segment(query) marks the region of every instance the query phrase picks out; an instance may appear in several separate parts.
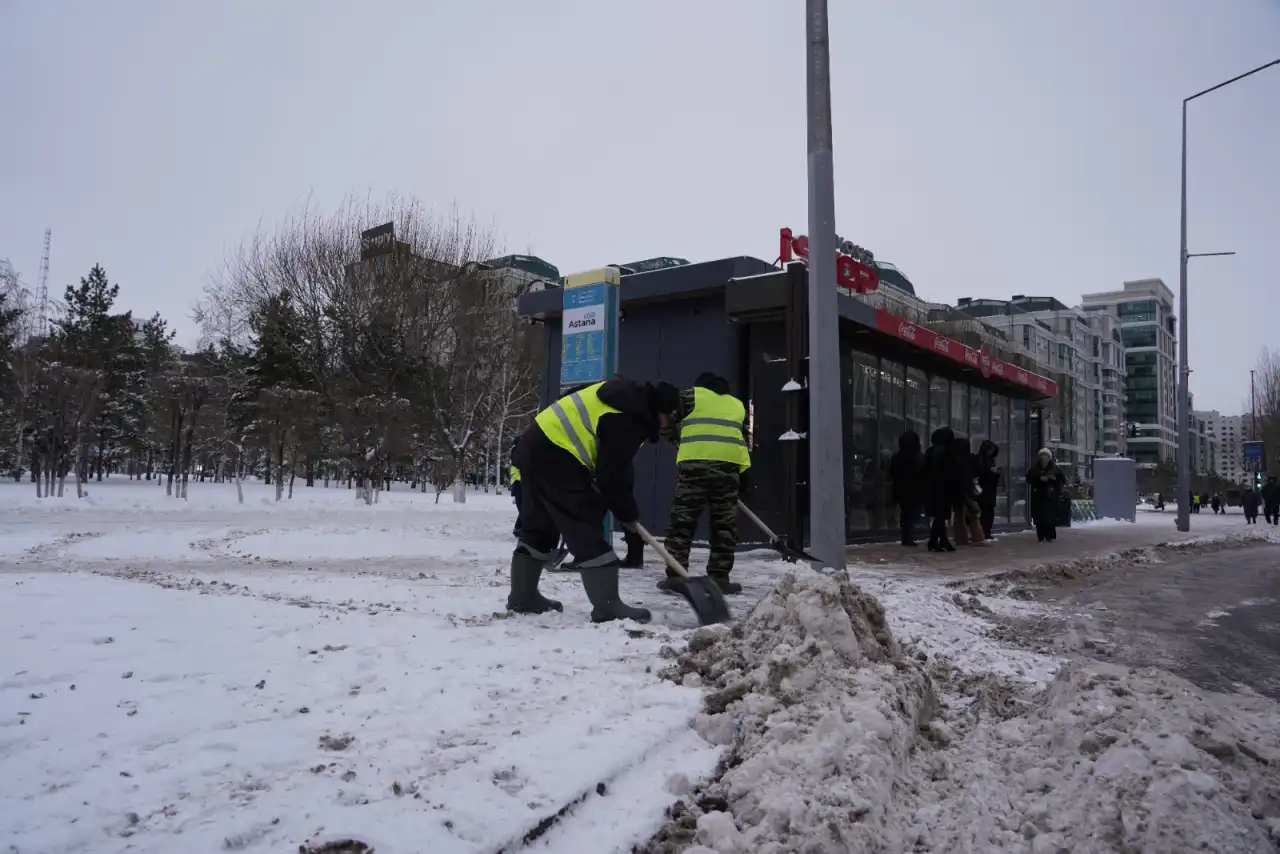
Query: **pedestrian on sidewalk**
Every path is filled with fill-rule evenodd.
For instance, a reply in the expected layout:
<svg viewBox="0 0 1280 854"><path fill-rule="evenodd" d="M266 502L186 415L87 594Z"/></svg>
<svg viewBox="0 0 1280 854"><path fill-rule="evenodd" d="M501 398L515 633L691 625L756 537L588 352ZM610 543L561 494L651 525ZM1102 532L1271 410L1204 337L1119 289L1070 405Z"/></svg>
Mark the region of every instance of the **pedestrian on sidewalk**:
<svg viewBox="0 0 1280 854"><path fill-rule="evenodd" d="M522 490L521 535L512 556L508 610L520 614L539 614L562 609L561 603L542 596L538 589L539 577L563 536L577 565L585 592L592 605L591 621L602 622L627 618L646 623L651 617L649 610L625 605L619 594L620 561L604 531L604 519L609 512L625 529L638 520L639 513L633 492L635 455L645 441L656 442L669 415L678 405L679 392L667 383L643 384L618 377L564 396L540 413L519 438L512 462L520 469Z"/></svg>
<svg viewBox="0 0 1280 854"><path fill-rule="evenodd" d="M1242 497L1242 506L1246 520L1246 524L1256 524L1257 520L1259 506L1261 502L1261 496L1251 488L1247 488ZM1269 515L1267 520L1270 521Z"/></svg>
<svg viewBox="0 0 1280 854"><path fill-rule="evenodd" d="M1063 473L1056 464L1049 449L1043 448L1037 453L1037 459L1027 473L1026 478L1030 491L1030 500L1032 517L1039 542L1052 542L1056 540L1056 527L1059 501L1064 482Z"/></svg>
<svg viewBox="0 0 1280 854"><path fill-rule="evenodd" d="M947 527L957 505L964 498L958 486L964 475L964 470L957 471L958 465L954 458L952 446L956 434L948 427L940 427L931 434L931 444L924 458L924 481L927 492L927 512L931 520L930 535L927 548L932 552L952 552L956 550L948 539Z"/></svg>
<svg viewBox="0 0 1280 854"><path fill-rule="evenodd" d="M712 372L702 372L691 387L679 392L677 406L662 431L662 436L677 446L677 481L665 539L666 549L679 564L687 566L698 521L704 509L708 511L710 552L707 565L707 574L726 595L742 593L742 585L731 580L737 543L738 503L742 478L751 465L744 404L732 394L728 381ZM669 568L658 588L669 592L678 576Z"/></svg>
<svg viewBox="0 0 1280 854"><path fill-rule="evenodd" d="M888 472L892 501L898 508L902 546L916 546L914 531L915 520L919 515L925 490L921 441L919 435L911 430L906 430L898 437L898 451L891 456Z"/></svg>
<svg viewBox="0 0 1280 854"><path fill-rule="evenodd" d="M1277 477L1273 475L1268 477L1266 482L1261 489L1261 499L1266 520L1273 525L1280 524L1280 483L1277 483Z"/></svg>
<svg viewBox="0 0 1280 854"><path fill-rule="evenodd" d="M956 545L983 545L986 539L982 531L979 519L981 510L978 500L981 491L977 483L977 455L972 452L968 437L957 436L953 441L954 456L958 463L957 491L960 497L953 515L953 529Z"/></svg>
<svg viewBox="0 0 1280 854"><path fill-rule="evenodd" d="M994 539L992 532L994 521L997 493L1002 470L997 458L999 451L998 445L990 440L984 440L980 446L978 455L977 480L981 493L978 497L978 503L980 507L980 524L986 540Z"/></svg>
<svg viewBox="0 0 1280 854"><path fill-rule="evenodd" d="M1218 494L1215 493L1212 497L1210 503L1211 508L1214 515L1219 515L1221 508L1221 500Z"/></svg>

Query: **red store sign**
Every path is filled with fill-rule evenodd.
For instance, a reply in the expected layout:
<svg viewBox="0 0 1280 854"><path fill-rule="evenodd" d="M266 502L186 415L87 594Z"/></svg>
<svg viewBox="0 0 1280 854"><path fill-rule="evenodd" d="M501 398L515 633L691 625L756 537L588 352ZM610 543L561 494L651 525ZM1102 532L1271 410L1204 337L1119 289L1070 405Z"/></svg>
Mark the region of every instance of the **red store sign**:
<svg viewBox="0 0 1280 854"><path fill-rule="evenodd" d="M1058 383L991 357L987 348L976 349L944 337L927 328L903 319L886 311L876 309L876 330L937 353L966 366L978 369L983 377L995 376L1036 390L1050 397L1058 393Z"/></svg>
<svg viewBox="0 0 1280 854"><path fill-rule="evenodd" d="M878 289L879 280L875 268L861 262L849 255L837 252L836 263L837 286L863 293ZM809 255L808 236L794 236L791 228L781 228L780 233L780 260L784 265L793 260L799 260L807 264Z"/></svg>

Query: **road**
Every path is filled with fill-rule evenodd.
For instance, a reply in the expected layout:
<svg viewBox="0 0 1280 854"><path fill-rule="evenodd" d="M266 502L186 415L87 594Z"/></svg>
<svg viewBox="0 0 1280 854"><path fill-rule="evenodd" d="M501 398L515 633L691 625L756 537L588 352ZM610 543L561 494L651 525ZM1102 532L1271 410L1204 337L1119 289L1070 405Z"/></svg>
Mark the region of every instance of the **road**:
<svg viewBox="0 0 1280 854"><path fill-rule="evenodd" d="M1036 601L1061 606L1068 615L1014 625L1016 637L1039 648L1067 654L1082 654L1131 666L1153 666L1169 670L1208 690L1255 692L1280 701L1280 545L1259 545L1175 558L1165 563L1126 565L1035 591Z"/></svg>

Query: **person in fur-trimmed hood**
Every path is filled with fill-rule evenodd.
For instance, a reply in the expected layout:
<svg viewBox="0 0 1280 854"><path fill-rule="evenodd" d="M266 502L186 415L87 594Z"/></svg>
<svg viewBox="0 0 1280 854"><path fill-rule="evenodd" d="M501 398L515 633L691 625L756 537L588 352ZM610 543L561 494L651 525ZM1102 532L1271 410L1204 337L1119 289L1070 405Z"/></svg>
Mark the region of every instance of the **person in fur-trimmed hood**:
<svg viewBox="0 0 1280 854"><path fill-rule="evenodd" d="M1050 449L1043 448L1038 452L1036 461L1027 472L1026 479L1029 487L1031 511L1039 542L1052 542L1056 540L1056 527L1059 499L1065 483L1063 473L1054 460Z"/></svg>

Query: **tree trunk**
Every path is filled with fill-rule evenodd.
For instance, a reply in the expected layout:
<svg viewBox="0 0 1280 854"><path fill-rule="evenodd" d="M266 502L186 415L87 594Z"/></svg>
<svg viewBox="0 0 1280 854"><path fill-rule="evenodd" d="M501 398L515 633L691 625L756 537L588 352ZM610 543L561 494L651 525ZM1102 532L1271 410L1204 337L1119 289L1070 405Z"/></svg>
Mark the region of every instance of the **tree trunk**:
<svg viewBox="0 0 1280 854"><path fill-rule="evenodd" d="M278 503L283 498L284 478L284 456L285 444L282 434L277 440L276 447L276 459L277 465L275 487L275 499Z"/></svg>

